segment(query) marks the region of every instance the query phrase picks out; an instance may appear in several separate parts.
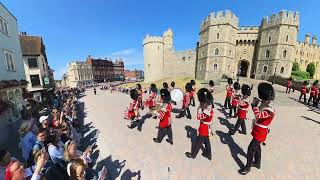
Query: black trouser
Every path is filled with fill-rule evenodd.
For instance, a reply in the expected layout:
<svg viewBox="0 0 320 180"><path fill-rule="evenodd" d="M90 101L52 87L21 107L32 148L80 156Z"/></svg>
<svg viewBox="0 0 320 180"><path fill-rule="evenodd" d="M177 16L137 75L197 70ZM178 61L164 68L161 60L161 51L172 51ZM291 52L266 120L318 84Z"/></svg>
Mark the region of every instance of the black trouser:
<svg viewBox="0 0 320 180"><path fill-rule="evenodd" d="M190 104L193 106L195 106L195 103L194 96L191 96L190 100Z"/></svg>
<svg viewBox="0 0 320 180"><path fill-rule="evenodd" d="M187 117L190 117L191 119L191 113L189 107L184 107L186 108L182 108L179 115L177 116L182 117L184 117L186 114L187 112Z"/></svg>
<svg viewBox="0 0 320 180"><path fill-rule="evenodd" d="M316 96L312 96L310 95L308 102L308 106L309 105L311 100L312 100L313 104L314 107L316 102L315 103L316 100Z"/></svg>
<svg viewBox="0 0 320 180"><path fill-rule="evenodd" d="M213 97L210 102L210 103L214 109L214 104L213 100L214 102Z"/></svg>
<svg viewBox="0 0 320 180"><path fill-rule="evenodd" d="M94 91L95 96L96 95L96 91Z"/></svg>
<svg viewBox="0 0 320 180"><path fill-rule="evenodd" d="M304 98L304 103L306 103L306 94L302 94L301 92L299 99L300 102L303 95Z"/></svg>
<svg viewBox="0 0 320 180"><path fill-rule="evenodd" d="M224 104L224 108L230 108L231 108L231 104L230 100L231 102L231 97L226 97ZM227 107L227 106L228 106L229 107Z"/></svg>
<svg viewBox="0 0 320 180"><path fill-rule="evenodd" d="M260 144L262 143L254 139L253 138L249 145L247 153L247 161L246 168L251 168L253 162L254 162L259 165L261 164L261 149Z"/></svg>
<svg viewBox="0 0 320 180"><path fill-rule="evenodd" d="M320 101L320 96L316 99L316 103L315 105L317 108Z"/></svg>
<svg viewBox="0 0 320 180"><path fill-rule="evenodd" d="M286 93L290 93L291 87L287 87L286 92Z"/></svg>
<svg viewBox="0 0 320 180"><path fill-rule="evenodd" d="M234 115L236 115L237 111L236 113L237 107L235 106L231 106L229 113L230 118L232 115L232 110L234 110Z"/></svg>
<svg viewBox="0 0 320 180"><path fill-rule="evenodd" d="M167 135L170 142L173 142L172 129L170 124L169 126L165 128L161 128L159 127L157 138L157 142L161 143L164 137Z"/></svg>
<svg viewBox="0 0 320 180"><path fill-rule="evenodd" d="M194 145L191 149L191 155L194 159L196 157L199 151L202 146L203 143L205 146L205 151L204 153L210 160L212 156L211 151L211 146L210 141L208 136L201 136L199 134Z"/></svg>
<svg viewBox="0 0 320 180"><path fill-rule="evenodd" d="M235 128L233 129L232 134L236 134L235 133L239 128L241 126L242 133L246 134L246 128L245 119L242 119L238 118L236 124L235 123Z"/></svg>

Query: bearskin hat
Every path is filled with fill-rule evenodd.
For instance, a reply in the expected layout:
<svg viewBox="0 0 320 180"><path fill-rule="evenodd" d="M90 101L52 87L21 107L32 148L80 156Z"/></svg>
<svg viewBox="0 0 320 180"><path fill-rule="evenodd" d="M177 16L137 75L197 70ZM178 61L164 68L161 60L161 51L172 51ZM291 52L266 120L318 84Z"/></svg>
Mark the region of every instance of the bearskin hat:
<svg viewBox="0 0 320 180"><path fill-rule="evenodd" d="M243 84L241 88L241 92L243 96L244 95L250 96L251 94L251 89L249 85L245 84Z"/></svg>
<svg viewBox="0 0 320 180"><path fill-rule="evenodd" d="M156 85L152 83L150 86L150 90L153 92L157 92L157 89Z"/></svg>
<svg viewBox="0 0 320 180"><path fill-rule="evenodd" d="M136 84L136 88L139 90L143 89L142 88L141 84L137 83L139 84Z"/></svg>
<svg viewBox="0 0 320 180"><path fill-rule="evenodd" d="M196 84L195 80L190 80L191 85L195 86L194 85Z"/></svg>
<svg viewBox="0 0 320 180"><path fill-rule="evenodd" d="M214 86L215 85L213 80L210 80L209 83L210 86Z"/></svg>
<svg viewBox="0 0 320 180"><path fill-rule="evenodd" d="M187 92L193 91L192 90L192 84L190 83L186 83L185 88Z"/></svg>
<svg viewBox="0 0 320 180"><path fill-rule="evenodd" d="M308 81L304 81L303 84L303 85L307 85L308 83Z"/></svg>
<svg viewBox="0 0 320 180"><path fill-rule="evenodd" d="M237 82L236 81L233 85L234 89L236 90L240 90L241 87L239 83Z"/></svg>
<svg viewBox="0 0 320 180"><path fill-rule="evenodd" d="M137 100L139 96L138 90L137 89L134 89L130 90L130 96L133 100Z"/></svg>
<svg viewBox="0 0 320 180"><path fill-rule="evenodd" d="M227 78L229 79L227 80L229 85L232 85L233 84L233 80L231 78Z"/></svg>
<svg viewBox="0 0 320 180"><path fill-rule="evenodd" d="M289 77L288 81L289 79L291 82L292 78L293 77Z"/></svg>
<svg viewBox="0 0 320 180"><path fill-rule="evenodd" d="M211 102L213 98L211 93L210 92L207 88L201 88L197 93L198 99L200 103L205 103L203 102L209 103Z"/></svg>
<svg viewBox="0 0 320 180"><path fill-rule="evenodd" d="M313 85L318 85L318 80L315 80L313 83Z"/></svg>
<svg viewBox="0 0 320 180"><path fill-rule="evenodd" d="M168 103L171 102L171 97L170 92L166 89L161 89L160 91L161 99L162 99L164 103Z"/></svg>
<svg viewBox="0 0 320 180"><path fill-rule="evenodd" d="M168 84L165 82L163 82L163 88L167 89L168 88Z"/></svg>
<svg viewBox="0 0 320 180"><path fill-rule="evenodd" d="M172 81L171 83L171 87L175 87L175 82Z"/></svg>
<svg viewBox="0 0 320 180"><path fill-rule="evenodd" d="M272 85L268 83L263 82L258 85L258 94L260 99L263 100L267 101L272 100L274 100L275 96L275 93Z"/></svg>

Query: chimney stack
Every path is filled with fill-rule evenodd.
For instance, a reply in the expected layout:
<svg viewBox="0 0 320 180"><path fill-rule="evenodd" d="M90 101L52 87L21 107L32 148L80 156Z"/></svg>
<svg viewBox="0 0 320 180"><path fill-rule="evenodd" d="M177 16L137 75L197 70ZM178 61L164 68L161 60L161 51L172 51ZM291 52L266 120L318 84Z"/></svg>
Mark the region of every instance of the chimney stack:
<svg viewBox="0 0 320 180"><path fill-rule="evenodd" d="M309 44L310 42L310 33L307 33L305 36L305 44Z"/></svg>
<svg viewBox="0 0 320 180"><path fill-rule="evenodd" d="M318 37L314 36L312 38L312 43L313 45L317 45L317 38Z"/></svg>

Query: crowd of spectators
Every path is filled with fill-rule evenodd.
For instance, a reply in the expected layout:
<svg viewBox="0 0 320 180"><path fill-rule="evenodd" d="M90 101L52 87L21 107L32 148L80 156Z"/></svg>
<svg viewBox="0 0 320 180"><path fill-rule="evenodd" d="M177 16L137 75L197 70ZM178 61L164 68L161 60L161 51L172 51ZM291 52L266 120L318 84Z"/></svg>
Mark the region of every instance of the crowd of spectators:
<svg viewBox="0 0 320 180"><path fill-rule="evenodd" d="M26 106L22 112L22 117L23 121L19 129L20 141L20 146L22 159L13 158L7 148L0 148L0 180L21 180L26 179L37 180L41 179L54 180L61 180L104 179L105 172L97 172L92 169L93 165L90 157L93 151L93 146L88 146L82 153L78 148L82 141L81 126L79 120L79 113L78 96L80 92L78 89L62 89L55 92L53 102L50 109L40 112L32 105ZM50 112L46 114L43 112Z"/></svg>

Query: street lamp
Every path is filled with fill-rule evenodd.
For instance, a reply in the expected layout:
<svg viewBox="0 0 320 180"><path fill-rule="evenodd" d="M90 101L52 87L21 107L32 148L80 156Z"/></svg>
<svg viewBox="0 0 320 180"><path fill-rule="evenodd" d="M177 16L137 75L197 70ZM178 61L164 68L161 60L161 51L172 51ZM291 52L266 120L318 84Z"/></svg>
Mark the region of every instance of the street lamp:
<svg viewBox="0 0 320 180"><path fill-rule="evenodd" d="M277 58L276 63L275 69L272 82L272 86L274 83L276 74L277 68L279 61Z"/></svg>

